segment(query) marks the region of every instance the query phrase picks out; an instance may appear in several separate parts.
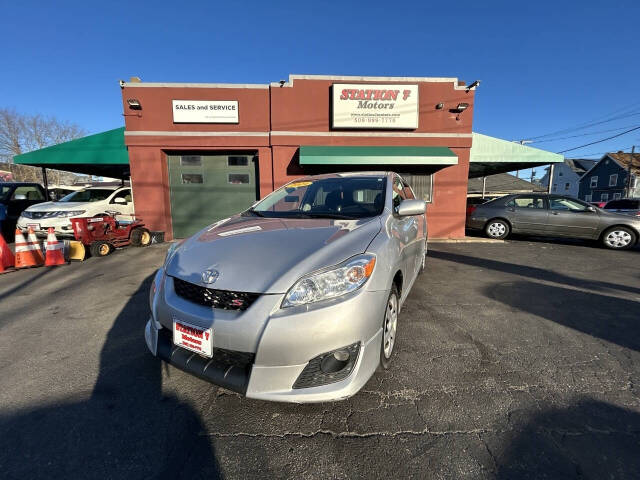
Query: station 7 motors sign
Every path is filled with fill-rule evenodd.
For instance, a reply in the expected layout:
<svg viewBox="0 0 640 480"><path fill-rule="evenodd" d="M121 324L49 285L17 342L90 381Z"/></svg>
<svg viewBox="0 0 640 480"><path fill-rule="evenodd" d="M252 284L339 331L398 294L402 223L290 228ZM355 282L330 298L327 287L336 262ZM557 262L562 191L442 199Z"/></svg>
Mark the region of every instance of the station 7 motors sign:
<svg viewBox="0 0 640 480"><path fill-rule="evenodd" d="M418 85L362 84L332 84L332 106L333 110L332 127L337 128L362 129L418 129Z"/></svg>

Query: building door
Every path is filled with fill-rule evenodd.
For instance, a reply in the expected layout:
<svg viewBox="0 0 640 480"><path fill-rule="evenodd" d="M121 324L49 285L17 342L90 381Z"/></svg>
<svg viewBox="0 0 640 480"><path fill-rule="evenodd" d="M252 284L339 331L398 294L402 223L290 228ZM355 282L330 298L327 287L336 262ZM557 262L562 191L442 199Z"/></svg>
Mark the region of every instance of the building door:
<svg viewBox="0 0 640 480"><path fill-rule="evenodd" d="M214 222L245 210L257 200L257 170L256 157L248 154L236 155L168 155L168 162L171 214L174 238L185 238Z"/></svg>

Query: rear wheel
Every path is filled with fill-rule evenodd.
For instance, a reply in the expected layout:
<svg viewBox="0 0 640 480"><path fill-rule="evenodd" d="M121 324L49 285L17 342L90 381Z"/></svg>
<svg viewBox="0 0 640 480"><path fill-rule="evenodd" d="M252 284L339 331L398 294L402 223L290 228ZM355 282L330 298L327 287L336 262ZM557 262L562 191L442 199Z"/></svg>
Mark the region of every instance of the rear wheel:
<svg viewBox="0 0 640 480"><path fill-rule="evenodd" d="M138 247L143 246L148 246L151 242L151 235L149 230L145 228L139 227L134 229L133 229L130 236L131 244Z"/></svg>
<svg viewBox="0 0 640 480"><path fill-rule="evenodd" d="M507 237L510 232L510 228L507 222L503 220L499 219L495 219L488 221L485 227L485 233L489 238L498 239L503 239Z"/></svg>
<svg viewBox="0 0 640 480"><path fill-rule="evenodd" d="M383 319L382 339L380 355L380 363L383 369L387 369L390 365L396 340L397 330L397 324L399 309L399 297L398 290L395 284L393 284L385 309Z"/></svg>
<svg viewBox="0 0 640 480"><path fill-rule="evenodd" d="M94 241L90 246L90 252L92 256L97 257L102 257L106 256L110 254L112 250L112 246L108 242L102 241Z"/></svg>
<svg viewBox="0 0 640 480"><path fill-rule="evenodd" d="M605 231L602 237L602 242L605 247L612 249L628 249L636 243L636 234L629 228L621 226L617 226Z"/></svg>

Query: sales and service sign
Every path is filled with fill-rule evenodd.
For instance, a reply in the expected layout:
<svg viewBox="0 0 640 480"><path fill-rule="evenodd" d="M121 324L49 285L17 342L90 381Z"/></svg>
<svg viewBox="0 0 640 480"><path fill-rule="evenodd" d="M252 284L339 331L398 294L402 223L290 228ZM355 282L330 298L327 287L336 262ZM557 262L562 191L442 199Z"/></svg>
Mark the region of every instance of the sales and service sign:
<svg viewBox="0 0 640 480"><path fill-rule="evenodd" d="M360 84L333 84L332 95L333 118L332 123L332 128L392 129L418 129L418 85Z"/></svg>
<svg viewBox="0 0 640 480"><path fill-rule="evenodd" d="M173 123L238 123L238 101L222 101L182 100L172 100L173 118Z"/></svg>

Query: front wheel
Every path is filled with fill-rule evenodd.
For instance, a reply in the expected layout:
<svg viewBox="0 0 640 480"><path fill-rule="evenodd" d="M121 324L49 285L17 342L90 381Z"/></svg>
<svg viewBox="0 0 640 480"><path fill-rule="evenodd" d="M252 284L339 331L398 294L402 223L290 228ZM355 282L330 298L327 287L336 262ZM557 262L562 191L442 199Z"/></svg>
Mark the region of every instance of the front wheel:
<svg viewBox="0 0 640 480"><path fill-rule="evenodd" d="M110 254L112 250L112 246L108 242L102 241L94 241L90 246L90 252L93 257L102 257L106 256Z"/></svg>
<svg viewBox="0 0 640 480"><path fill-rule="evenodd" d="M618 226L620 227L613 227L605 232L602 237L602 243L606 248L622 250L627 249L634 245L636 241L636 235L632 230L626 227Z"/></svg>
<svg viewBox="0 0 640 480"><path fill-rule="evenodd" d="M382 339L380 355L380 363L383 369L387 369L390 366L396 340L397 330L397 324L399 309L399 297L398 290L395 284L394 284L389 295L384 314L383 320Z"/></svg>
<svg viewBox="0 0 640 480"><path fill-rule="evenodd" d="M503 239L507 237L510 232L510 228L506 221L499 219L493 219L488 222L485 227L485 233L489 238L496 239Z"/></svg>

